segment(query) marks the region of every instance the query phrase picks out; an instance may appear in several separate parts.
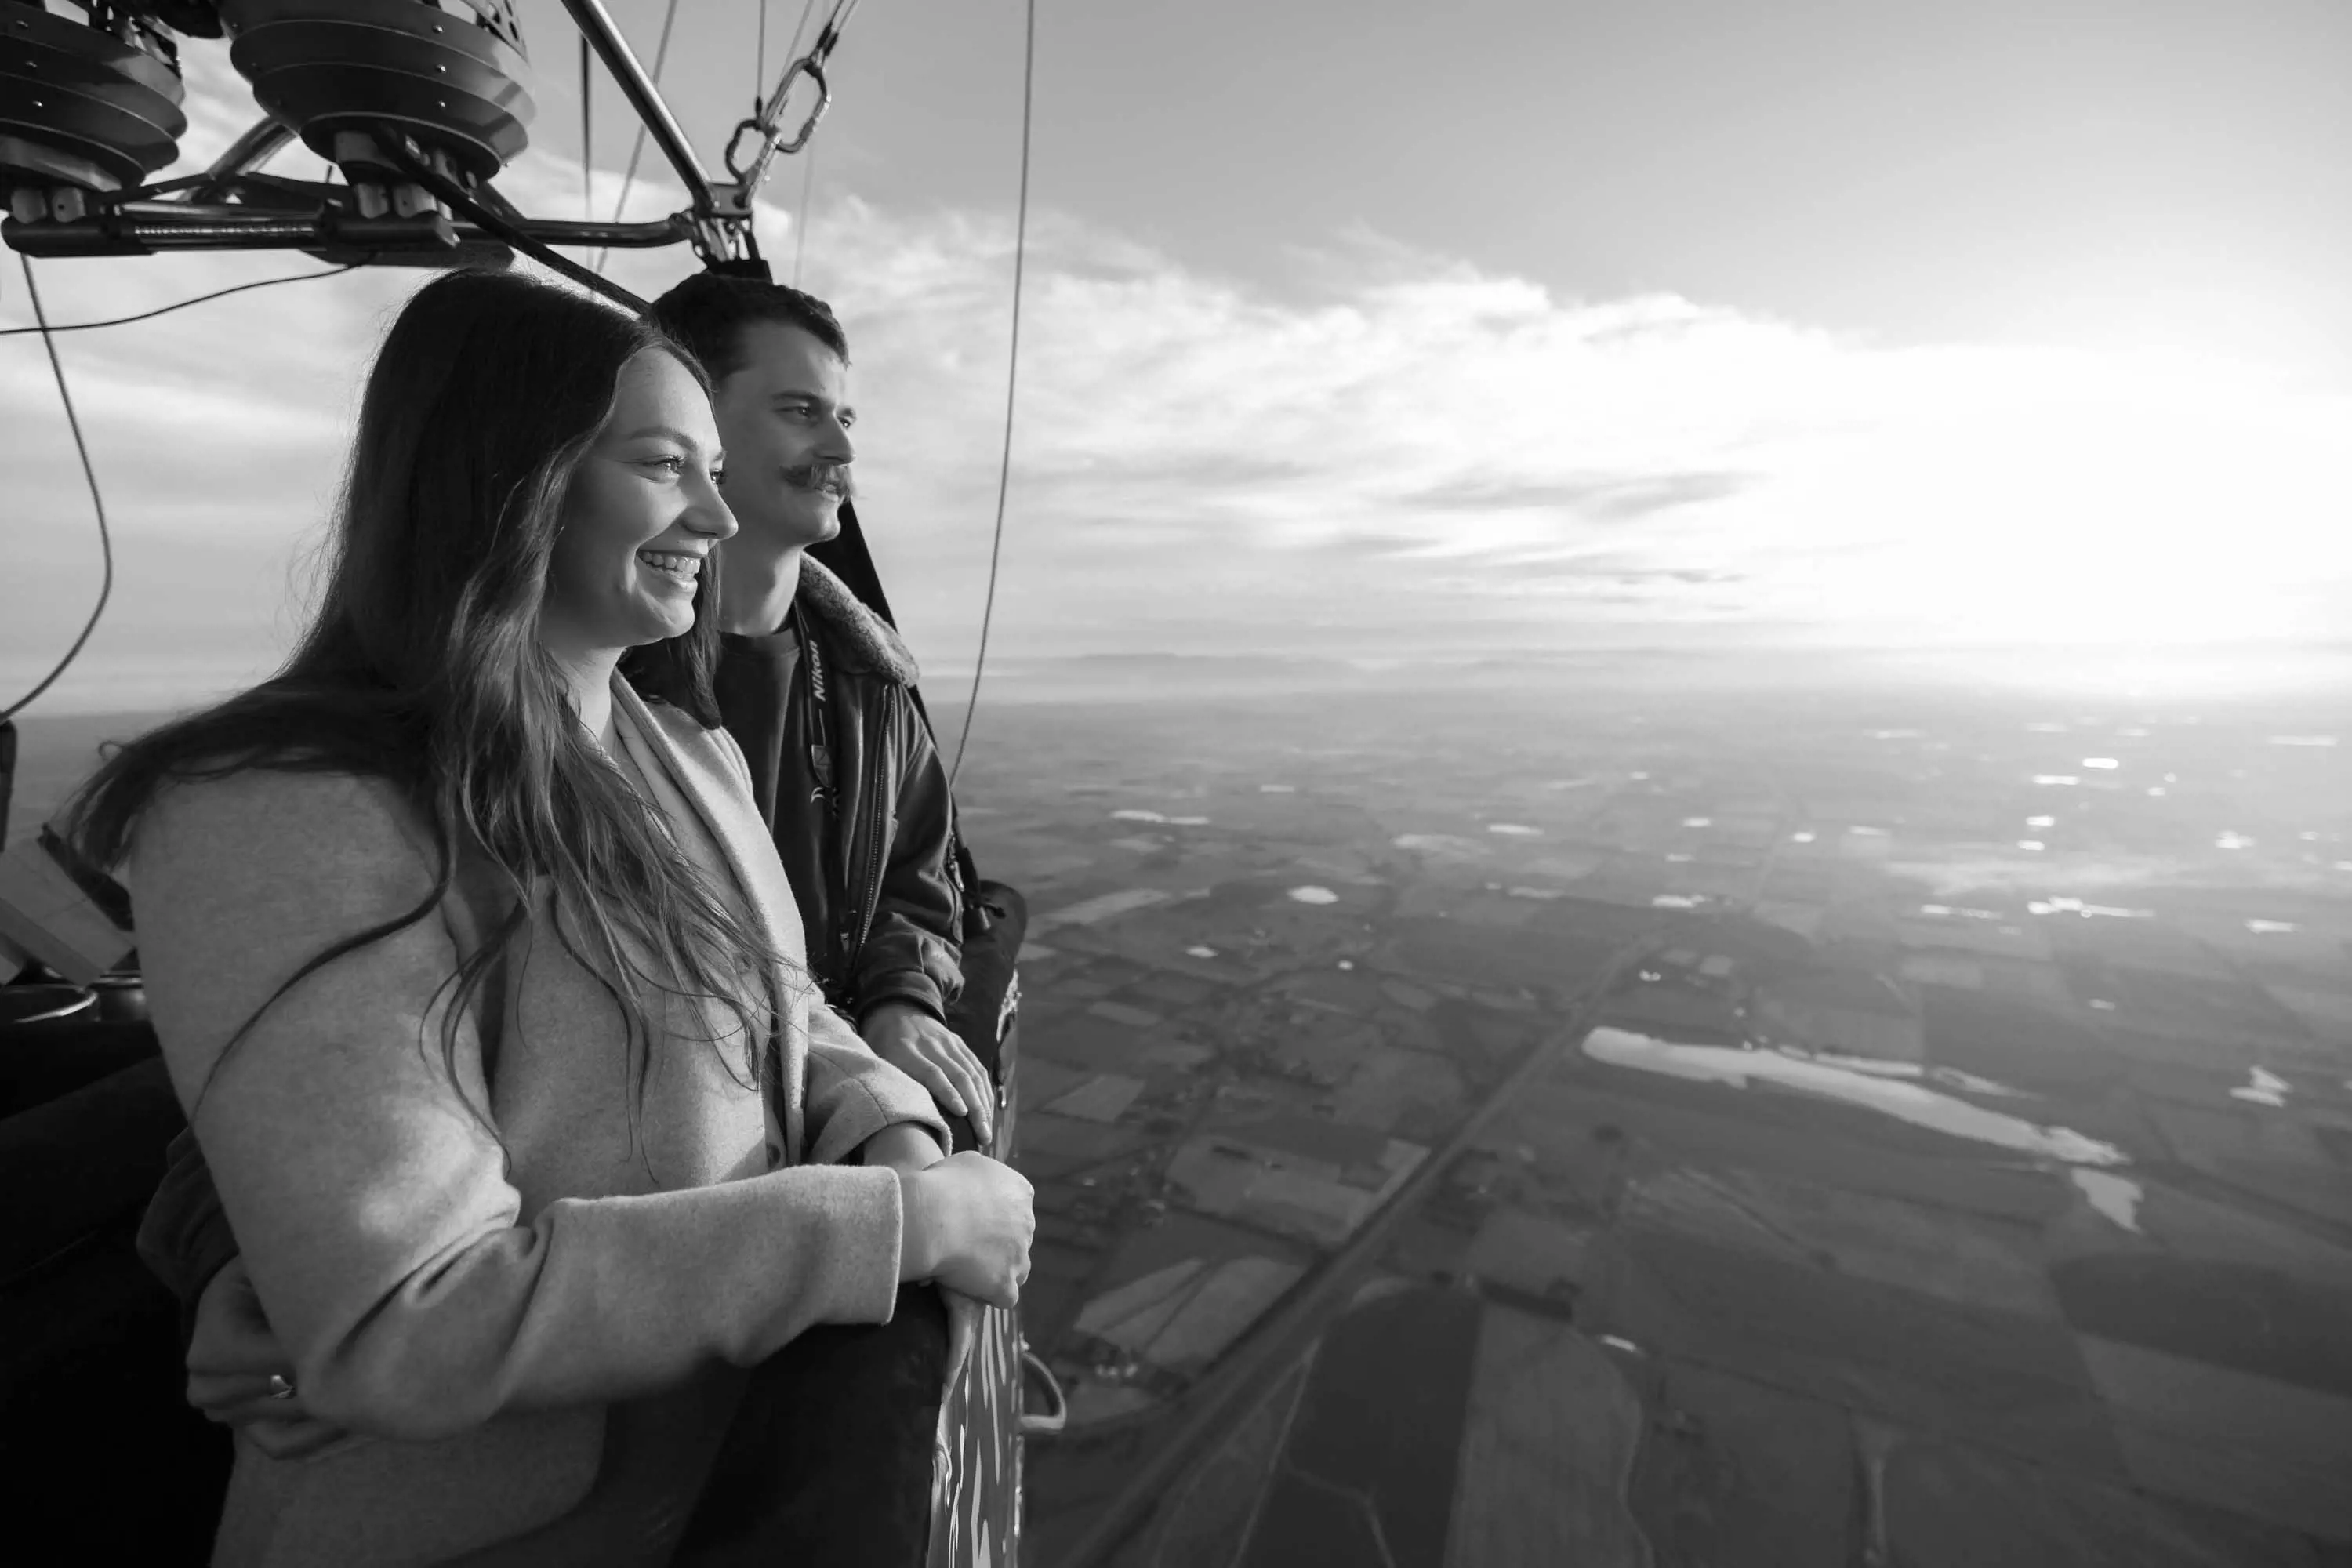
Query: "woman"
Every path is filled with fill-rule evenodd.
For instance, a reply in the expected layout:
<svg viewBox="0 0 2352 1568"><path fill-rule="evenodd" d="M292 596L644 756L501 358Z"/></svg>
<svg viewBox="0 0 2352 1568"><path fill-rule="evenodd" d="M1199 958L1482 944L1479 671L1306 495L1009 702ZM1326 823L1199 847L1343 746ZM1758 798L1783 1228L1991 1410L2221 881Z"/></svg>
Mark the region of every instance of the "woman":
<svg viewBox="0 0 2352 1568"><path fill-rule="evenodd" d="M942 1128L924 1090L876 1058L806 984L798 918L735 747L709 712L704 646L686 634L731 520L715 488L721 458L701 373L649 327L582 298L505 274L462 272L426 285L394 322L368 382L323 607L286 670L263 687L142 739L111 759L78 802L75 832L97 864L121 864L133 897L151 1010L174 1081L308 1412L358 1436L308 1459L275 1460L243 1440L215 1553L218 1563L421 1563L572 1531L611 1561L659 1561L676 1536L746 1369L814 1323L886 1321L900 1281L925 1279L1000 1306L1018 1295L1032 1227L1027 1183L983 1156L942 1157ZM632 648L637 681L671 700L649 702L615 671Z"/></svg>

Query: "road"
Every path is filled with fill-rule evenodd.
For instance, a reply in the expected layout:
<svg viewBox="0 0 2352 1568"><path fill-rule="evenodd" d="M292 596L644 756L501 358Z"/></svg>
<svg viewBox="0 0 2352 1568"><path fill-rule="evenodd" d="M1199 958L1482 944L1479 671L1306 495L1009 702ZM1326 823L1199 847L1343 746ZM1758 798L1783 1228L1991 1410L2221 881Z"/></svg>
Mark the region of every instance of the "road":
<svg viewBox="0 0 2352 1568"><path fill-rule="evenodd" d="M1536 1077L1563 1043L1582 1037L1597 1002L1630 964L1652 952L1654 944L1644 941L1620 951L1601 976L1576 997L1562 1031L1545 1037L1444 1143L1434 1149L1382 1208L1321 1268L1311 1282L1234 1351L1225 1364L1189 1393L1171 1419L1177 1424L1171 1436L1145 1460L1128 1485L1053 1568L1097 1568L1139 1529L1212 1444L1230 1432L1255 1400L1264 1396L1280 1370L1299 1355L1354 1292L1402 1217Z"/></svg>

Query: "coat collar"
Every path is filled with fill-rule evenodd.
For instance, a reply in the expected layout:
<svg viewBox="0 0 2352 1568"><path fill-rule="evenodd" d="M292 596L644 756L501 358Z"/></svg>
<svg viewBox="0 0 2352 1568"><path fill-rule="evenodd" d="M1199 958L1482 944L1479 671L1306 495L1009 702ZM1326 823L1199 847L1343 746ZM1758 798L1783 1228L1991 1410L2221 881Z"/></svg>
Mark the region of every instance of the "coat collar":
<svg viewBox="0 0 2352 1568"><path fill-rule="evenodd" d="M689 718L665 705L657 709L646 703L624 679L614 678L613 698L720 849L758 929L773 950L791 955L803 952L803 933L797 906L783 878L769 832L752 802L747 781L736 778L727 768L725 755Z"/></svg>
<svg viewBox="0 0 2352 1568"><path fill-rule="evenodd" d="M848 667L879 674L902 686L914 686L920 677L916 661L896 631L862 604L835 574L804 553L795 601L815 634L824 638L828 650Z"/></svg>
<svg viewBox="0 0 2352 1568"><path fill-rule="evenodd" d="M800 1163L806 1152L805 1087L810 997L805 971L804 932L798 909L765 824L754 805L740 753L722 731L714 734L667 704L656 709L616 676L613 700L704 826L724 858L758 933L785 963L772 978L782 1010L769 1061L772 1090L767 1100L771 1167Z"/></svg>

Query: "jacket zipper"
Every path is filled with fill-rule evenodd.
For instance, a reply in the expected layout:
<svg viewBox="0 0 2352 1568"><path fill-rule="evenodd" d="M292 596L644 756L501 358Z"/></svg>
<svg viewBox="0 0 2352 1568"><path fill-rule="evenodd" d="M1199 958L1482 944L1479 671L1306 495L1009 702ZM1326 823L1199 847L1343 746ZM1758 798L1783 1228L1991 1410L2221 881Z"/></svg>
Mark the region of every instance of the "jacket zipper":
<svg viewBox="0 0 2352 1568"><path fill-rule="evenodd" d="M868 769L859 805L862 810L862 824L866 829L866 889L859 905L854 940L845 944L845 973L854 969L877 914L880 886L883 879L882 827L879 792L871 785L880 777L896 777L895 766ZM895 736L898 720L896 708L899 693L894 686L885 689L886 734ZM887 754L888 742L886 739L884 762L895 764L895 759Z"/></svg>

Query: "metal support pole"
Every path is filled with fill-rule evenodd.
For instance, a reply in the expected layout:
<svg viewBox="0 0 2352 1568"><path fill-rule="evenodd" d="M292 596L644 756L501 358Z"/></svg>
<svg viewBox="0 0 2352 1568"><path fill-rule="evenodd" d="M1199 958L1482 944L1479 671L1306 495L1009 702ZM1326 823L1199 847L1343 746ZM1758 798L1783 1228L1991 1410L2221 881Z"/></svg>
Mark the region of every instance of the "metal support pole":
<svg viewBox="0 0 2352 1568"><path fill-rule="evenodd" d="M205 183L195 189L194 199L205 200L226 182L260 168L278 152L293 141L294 133L274 119L265 118L247 129L206 169Z"/></svg>
<svg viewBox="0 0 2352 1568"><path fill-rule="evenodd" d="M711 180L659 92L625 40L602 0L562 0L565 8L603 62L659 148L688 189L695 213L707 216L716 209Z"/></svg>

